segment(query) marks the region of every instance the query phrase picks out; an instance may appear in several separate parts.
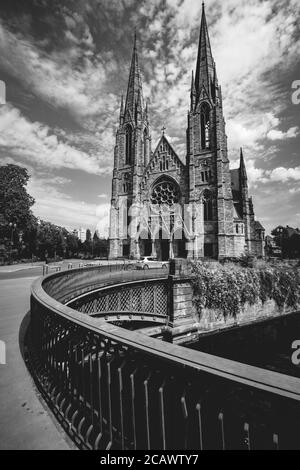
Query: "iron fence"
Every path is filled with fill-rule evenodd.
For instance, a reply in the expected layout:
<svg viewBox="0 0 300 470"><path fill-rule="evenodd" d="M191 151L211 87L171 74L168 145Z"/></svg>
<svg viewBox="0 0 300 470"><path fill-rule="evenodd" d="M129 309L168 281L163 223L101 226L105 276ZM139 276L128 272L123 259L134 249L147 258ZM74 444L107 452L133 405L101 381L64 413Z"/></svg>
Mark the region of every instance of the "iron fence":
<svg viewBox="0 0 300 470"><path fill-rule="evenodd" d="M81 295L74 300L67 303L67 305L74 309L83 313L111 320L113 319L118 320L131 320L136 319L158 322L158 321L166 323L168 318L168 300L167 291L168 285L167 280L150 279L146 281L133 281L106 287Z"/></svg>
<svg viewBox="0 0 300 470"><path fill-rule="evenodd" d="M42 393L64 428L80 448L95 449L256 449L300 449L299 425L300 419L300 380L295 378L195 351L130 331L77 311L57 301L56 297L65 299L75 295L67 278L65 294L63 280L66 272L53 274L44 280L38 279L32 286L30 334L28 338L28 358L31 370ZM94 285L98 283L90 274L85 272ZM80 278L78 285L84 284Z"/></svg>

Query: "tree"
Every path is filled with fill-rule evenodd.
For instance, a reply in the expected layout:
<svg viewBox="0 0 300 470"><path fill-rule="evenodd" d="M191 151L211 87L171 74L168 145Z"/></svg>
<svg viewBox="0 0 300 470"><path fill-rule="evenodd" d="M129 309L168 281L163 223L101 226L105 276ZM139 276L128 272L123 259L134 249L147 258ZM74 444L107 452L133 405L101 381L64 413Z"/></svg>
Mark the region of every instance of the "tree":
<svg viewBox="0 0 300 470"><path fill-rule="evenodd" d="M30 177L26 168L11 164L8 164L4 166L0 166L0 212L2 216L2 227L4 227L4 237L9 231L9 223L16 224L18 231L22 230L24 231L30 229L36 222L36 220L32 213L31 208L35 202L33 197L28 194L26 187Z"/></svg>
<svg viewBox="0 0 300 470"><path fill-rule="evenodd" d="M86 240L87 242L91 242L92 240L91 230L88 228L86 232Z"/></svg>
<svg viewBox="0 0 300 470"><path fill-rule="evenodd" d="M296 233L296 232L291 236L290 241L290 252L292 257L295 258L300 258L300 233Z"/></svg>
<svg viewBox="0 0 300 470"><path fill-rule="evenodd" d="M281 248L283 258L300 258L300 233L299 229L296 229L289 226L284 227L280 226L271 231L271 233L274 238L276 245Z"/></svg>
<svg viewBox="0 0 300 470"><path fill-rule="evenodd" d="M2 258L9 260L22 257L30 259L33 254L42 259L46 258L73 256L77 255L81 250L88 256L93 255L94 243L98 244L100 241L96 233L96 239L92 239L92 235L89 228L86 233L86 240L83 244L77 237L70 233L63 227L58 226L50 222L40 221L33 215L31 208L34 203L34 199L28 193L26 187L30 177L26 168L11 164L8 164L4 166L0 166L0 248Z"/></svg>
<svg viewBox="0 0 300 470"><path fill-rule="evenodd" d="M100 239L99 238L97 230L94 232L93 239L93 241L96 242Z"/></svg>
<svg viewBox="0 0 300 470"><path fill-rule="evenodd" d="M68 233L66 229L62 227L57 226L49 222L40 221L37 231L37 255L43 259L48 257L52 258L58 256L65 257L67 246Z"/></svg>
<svg viewBox="0 0 300 470"><path fill-rule="evenodd" d="M87 229L86 234L86 239L83 244L83 251L85 256L88 257L92 256L93 252L93 246L92 237L90 229Z"/></svg>
<svg viewBox="0 0 300 470"><path fill-rule="evenodd" d="M107 257L108 251L108 241L104 238L100 238L98 235L97 231L95 231L93 238L93 248L94 256L99 257Z"/></svg>
<svg viewBox="0 0 300 470"><path fill-rule="evenodd" d="M67 236L66 243L67 241L67 253L68 257L72 257L76 255L78 255L79 247L79 242L78 238L74 235L69 233Z"/></svg>
<svg viewBox="0 0 300 470"><path fill-rule="evenodd" d="M0 240L4 249L5 257L11 261L12 255L17 258L24 253L28 256L32 249L32 240L31 236L34 231L37 224L37 220L32 213L31 208L34 204L34 200L28 193L26 187L30 177L26 168L21 167L13 164L8 164L0 167Z"/></svg>

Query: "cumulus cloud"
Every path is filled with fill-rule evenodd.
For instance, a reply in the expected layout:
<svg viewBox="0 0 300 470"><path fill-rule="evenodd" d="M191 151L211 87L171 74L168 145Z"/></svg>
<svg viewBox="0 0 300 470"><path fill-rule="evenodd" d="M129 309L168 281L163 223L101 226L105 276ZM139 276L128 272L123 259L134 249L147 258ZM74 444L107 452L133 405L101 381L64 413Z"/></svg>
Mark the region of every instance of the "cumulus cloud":
<svg viewBox="0 0 300 470"><path fill-rule="evenodd" d="M291 168L278 167L269 172L268 177L270 181L278 181L282 182L291 181L300 181L300 165L299 167Z"/></svg>
<svg viewBox="0 0 300 470"><path fill-rule="evenodd" d="M68 168L80 170L93 174L95 173L100 174L109 170L100 164L103 163L94 155L89 154L63 142L53 133L49 127L38 122L32 122L27 119L14 107L8 105L0 108L0 147L3 154L8 152L17 158L25 159L32 164L36 164L41 167L58 168Z"/></svg>
<svg viewBox="0 0 300 470"><path fill-rule="evenodd" d="M284 132L284 131L274 129L268 132L267 137L271 140L283 140L297 137L299 133L299 128L297 127L293 127L291 128Z"/></svg>
<svg viewBox="0 0 300 470"><path fill-rule="evenodd" d="M229 121L227 127L227 133L230 139L230 147L235 149L244 146L252 148L254 150L261 150L262 142L264 140L278 141L297 137L299 133L299 128L296 126L292 127L286 131L283 131L277 128L281 125L281 120L271 112L266 113L255 113L250 117L243 116L244 119L234 118Z"/></svg>
<svg viewBox="0 0 300 470"><path fill-rule="evenodd" d="M265 170L256 167L256 163L253 159L248 159L246 164L247 168L247 173L250 185L254 187L259 183L263 183L267 181L266 174Z"/></svg>
<svg viewBox="0 0 300 470"><path fill-rule="evenodd" d="M32 104L29 97L20 113L16 103L0 110L0 142L3 154L18 161L25 160L27 165L56 169L57 177L61 168L74 169L93 174L101 174L110 171L113 160L114 133L118 118L119 95L126 90L130 62L132 29L137 26L140 65L144 78L144 94L150 101L150 119L154 147L161 134L160 129L165 126L175 149L183 160L185 155L185 133L192 69L195 69L201 13L201 2L194 0L125 0L121 2L113 0L95 1L86 2L79 0L72 12L69 3L62 0L64 28L58 32L63 45L56 43L52 48L47 37L42 40L33 37L30 20L26 26L12 29L3 20L0 24L0 40L1 68L15 81L21 81L24 89L40 103L46 103L58 118L56 127L40 117L35 120L25 112ZM230 159L234 160L238 148L244 146L250 185L267 187L280 181L295 185L297 172L287 150L279 152L279 146L291 145L299 139L299 129L291 121L290 85L287 78L299 62L299 31L296 19L300 14L299 0L215 0L206 4L206 9L212 48L223 93ZM60 111L68 113L77 125L76 129L62 121Z"/></svg>
<svg viewBox="0 0 300 470"><path fill-rule="evenodd" d="M260 168L256 166L256 161L252 159L247 159L245 164L248 178L250 185L254 187L259 183L271 183L276 182L285 183L287 182L292 183L300 181L300 167L290 168L281 167L277 167L271 170L267 170ZM289 188L290 193L298 193L300 189L298 186ZM238 160L234 160L232 166L234 168L238 167Z"/></svg>
<svg viewBox="0 0 300 470"><path fill-rule="evenodd" d="M300 40L296 35L297 26L293 19L295 14L300 14L300 5L292 0L282 9L282 1L234 0L223 1L217 0L206 6L212 46L224 94L224 106L228 124L229 147L234 149L242 144L251 146L255 149L261 139L277 140L294 136L297 129L281 130L279 120L275 129L266 126L265 115L271 112L275 115L284 107L282 91L274 82L274 77L265 75L276 67L277 73L297 60ZM0 51L4 69L16 78L22 76L29 89L52 105L67 109L82 126L90 129L95 126L95 122L106 122L106 130L113 127L117 116L116 86L122 76L121 86L126 87L129 65L129 53L127 65L124 59L121 65L117 52L97 44L98 50L86 16L65 8L66 36L70 43L67 48L46 53L34 44L32 40L21 35L16 35L0 24ZM127 24L125 15L131 7L137 8L136 15L140 24L143 17L146 24L141 33L139 44L141 68L144 73L145 95L151 99L151 121L153 128L159 130L164 123L173 137L179 136L184 142L191 72L195 67L201 10L201 3L194 0L167 0L163 7L155 0L147 2L132 2L121 5L104 3L101 11L107 18L112 29L123 19L123 25ZM86 10L98 14L93 3ZM113 141L110 137L108 149L112 149ZM118 9L118 17L113 17L114 9ZM99 133L100 140L104 131L100 126Z"/></svg>
<svg viewBox="0 0 300 470"><path fill-rule="evenodd" d="M102 160L101 164L105 167L105 160L110 161L110 155L113 150L113 129L117 119L118 101L114 91L110 89L110 75L116 75L116 62L111 55L100 57L94 52L94 44L88 27L81 17L82 37L75 42L75 36L68 46L61 50L57 49L47 52L43 48L44 42L34 41L31 36L27 37L20 33L11 32L0 20L0 43L1 69L15 81L19 81L22 88L28 96L24 112L32 104L36 108L36 99L50 107L51 112L57 113L57 121L62 123L61 110L70 115L72 119L82 131L75 136L67 126L59 131L65 134L65 139L74 149L72 159L78 160L79 155L76 151L76 147L90 156L86 166L90 168L89 161L94 158L95 153L99 152ZM72 27L68 16L71 27L65 32L70 40L76 26ZM48 116L44 114L43 121L39 127L47 123ZM69 158L70 151L66 151L64 161ZM77 29L79 15L75 16ZM8 82L7 87L9 92L12 84Z"/></svg>
<svg viewBox="0 0 300 470"><path fill-rule="evenodd" d="M50 178L34 175L28 184L28 192L35 198L36 202L33 208L34 214L45 220L48 220L58 225L63 226L70 230L75 227L81 226L85 228L89 228L93 231L97 229L103 236L107 236L108 225L109 203L90 204L72 197L61 190L62 180L60 181Z"/></svg>
<svg viewBox="0 0 300 470"><path fill-rule="evenodd" d="M206 9L213 53L216 61L219 79L223 91L225 116L227 120L227 129L229 148L234 150L242 145L250 146L254 151L261 150L261 140L287 139L296 136L297 128L282 131L283 121L278 116L282 110L288 107L290 89L284 90L278 83L278 76L298 62L299 38L295 16L300 14L300 4L294 1L287 2L268 0L261 2L257 0L225 1L217 0L207 4ZM201 12L201 2L168 0L164 13L153 11L157 32L166 29L165 18L169 19L167 27L172 28L172 36L157 35L152 44L153 51L149 60L156 64L152 66L146 65L151 71L151 82L147 82L147 93L151 94L154 123L160 125L164 121L172 136L180 136L184 141L186 122L186 110L189 105L189 91L191 76L191 70L195 68ZM152 36L151 30L145 34Z"/></svg>
<svg viewBox="0 0 300 470"><path fill-rule="evenodd" d="M84 117L96 115L104 109L113 112L115 103L114 97L106 87L106 75L105 68L100 61L93 61L88 57L84 57L81 47L70 47L66 50L58 51L56 50L50 54L45 52L33 42L23 36L14 34L0 22L0 43L1 67L12 77L22 81L22 85L51 105L60 108L65 108L76 118L81 122ZM81 67L75 65L80 58L83 62Z"/></svg>

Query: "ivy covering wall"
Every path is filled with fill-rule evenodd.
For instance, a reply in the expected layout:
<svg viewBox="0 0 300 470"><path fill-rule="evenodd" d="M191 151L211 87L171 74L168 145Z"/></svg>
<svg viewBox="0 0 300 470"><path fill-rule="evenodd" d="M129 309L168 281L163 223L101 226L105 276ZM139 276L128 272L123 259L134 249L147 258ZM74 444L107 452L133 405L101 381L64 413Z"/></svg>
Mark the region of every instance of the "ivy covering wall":
<svg viewBox="0 0 300 470"><path fill-rule="evenodd" d="M268 266L257 268L242 267L235 265L228 265L213 267L197 262L192 262L191 265L194 300L200 319L203 309L213 309L226 319L230 317L235 319L245 304L253 305L259 302L263 304L268 300L274 300L279 309L289 308L295 310L300 309L300 267L274 267Z"/></svg>

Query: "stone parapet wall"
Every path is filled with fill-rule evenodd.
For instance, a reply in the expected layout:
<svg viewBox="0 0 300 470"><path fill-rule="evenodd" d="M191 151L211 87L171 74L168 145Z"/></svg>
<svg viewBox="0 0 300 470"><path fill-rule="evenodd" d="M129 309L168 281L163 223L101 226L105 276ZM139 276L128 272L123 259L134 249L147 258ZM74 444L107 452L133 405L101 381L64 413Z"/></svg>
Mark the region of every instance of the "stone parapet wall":
<svg viewBox="0 0 300 470"><path fill-rule="evenodd" d="M294 313L300 309L300 304L295 308L290 308L286 306L279 308L275 301L270 299L263 303L260 300L252 305L246 303L242 306L239 314L235 317L224 317L223 312L213 309L203 308L201 314L198 313L194 300L193 286L191 280L191 272L188 261L184 259L176 259L170 261L169 290L169 294L171 298L169 304L170 308L169 323L167 330L166 328L168 340L177 343L182 343L189 341L209 332L247 324L267 319L274 318Z"/></svg>

